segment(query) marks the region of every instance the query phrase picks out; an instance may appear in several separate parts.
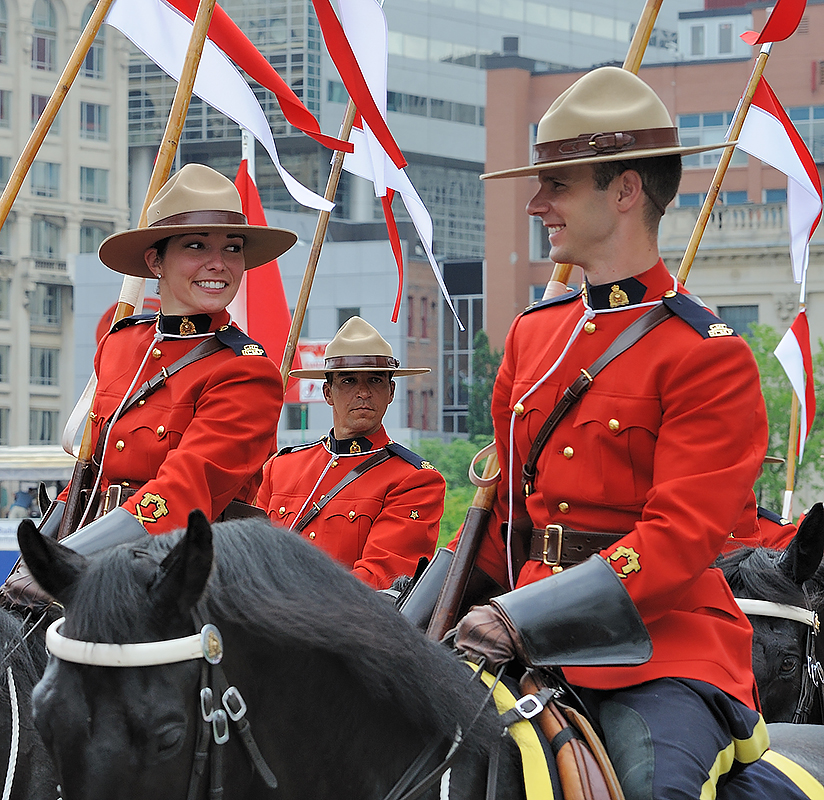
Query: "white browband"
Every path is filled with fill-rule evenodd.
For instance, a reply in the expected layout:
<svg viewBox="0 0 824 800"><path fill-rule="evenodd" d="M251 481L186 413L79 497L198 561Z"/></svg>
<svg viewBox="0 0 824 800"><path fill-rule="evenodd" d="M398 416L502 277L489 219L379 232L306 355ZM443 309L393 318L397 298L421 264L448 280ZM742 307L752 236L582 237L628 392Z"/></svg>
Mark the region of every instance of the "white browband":
<svg viewBox="0 0 824 800"><path fill-rule="evenodd" d="M60 660L86 665L116 667L137 667L169 664L202 658L213 664L220 663L223 651L222 639L217 628L210 624L204 625L199 633L177 639L125 644L95 643L66 638L58 632L66 618L61 618L50 624L46 634L46 644L50 653Z"/></svg>
<svg viewBox="0 0 824 800"><path fill-rule="evenodd" d="M816 612L798 607L769 601L753 599L735 598L737 603L743 612L748 615L775 617L799 622L808 625L818 632L818 618Z"/></svg>

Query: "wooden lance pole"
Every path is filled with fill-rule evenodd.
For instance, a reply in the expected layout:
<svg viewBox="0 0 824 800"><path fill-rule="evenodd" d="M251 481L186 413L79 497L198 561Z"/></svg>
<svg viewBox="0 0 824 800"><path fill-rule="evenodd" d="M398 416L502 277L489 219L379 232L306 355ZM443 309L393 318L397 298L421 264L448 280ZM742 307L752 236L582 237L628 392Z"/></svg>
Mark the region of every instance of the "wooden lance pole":
<svg viewBox="0 0 824 800"><path fill-rule="evenodd" d="M146 227L148 207L157 192L167 180L177 148L189 105L196 76L216 0L200 0L182 70L141 213L138 227ZM95 479L92 461L92 437L91 422L87 419L70 485L63 517L58 532L58 540L71 533L84 523L83 491L92 489ZM112 324L133 313L135 309L135 298L142 295L144 279L125 275ZM87 512L93 505L90 501L86 506Z"/></svg>
<svg viewBox="0 0 824 800"><path fill-rule="evenodd" d="M99 0L61 75L53 92L34 128L16 164L0 197L0 228L4 224L28 172L93 42L114 0Z"/></svg>
<svg viewBox="0 0 824 800"><path fill-rule="evenodd" d="M450 628L455 624L483 535L496 497L496 484L479 487L468 510L457 545L448 569L426 633L430 639L440 641ZM662 0L647 0L630 44L623 68L637 73L652 32ZM558 296L565 292L573 264L556 264L543 298ZM499 465L496 453L488 457L483 474L487 478L497 473Z"/></svg>

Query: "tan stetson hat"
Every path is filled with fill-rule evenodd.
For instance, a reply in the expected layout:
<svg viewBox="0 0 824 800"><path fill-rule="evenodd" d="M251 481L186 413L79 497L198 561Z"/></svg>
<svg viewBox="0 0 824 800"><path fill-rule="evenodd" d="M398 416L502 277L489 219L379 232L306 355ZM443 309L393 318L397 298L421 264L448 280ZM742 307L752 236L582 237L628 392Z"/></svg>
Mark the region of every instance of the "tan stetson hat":
<svg viewBox="0 0 824 800"><path fill-rule="evenodd" d="M400 362L395 358L390 344L382 338L376 329L359 316L355 316L346 321L326 347L323 369L299 369L290 371L289 376L301 378L323 379L328 372L392 372L394 378L429 373L430 368L399 369Z"/></svg>
<svg viewBox="0 0 824 800"><path fill-rule="evenodd" d="M664 104L647 84L632 72L615 67L602 67L585 74L555 100L539 122L532 158L533 163L529 166L482 174L480 179L488 179L535 175L546 169L567 164L590 164L608 161L636 159L674 154L689 154L722 147L734 146L735 142L685 147L680 145L677 131Z"/></svg>
<svg viewBox="0 0 824 800"><path fill-rule="evenodd" d="M245 263L247 270L269 262L286 252L297 240L297 235L290 230L261 226L248 225L242 210L241 198L233 182L218 172L204 165L192 163L186 165L168 180L152 200L147 213L148 227L125 231L111 235L102 242L99 249L99 259L109 268L119 273L147 278L154 278L143 259L145 250L166 237L196 232L224 231L243 234Z"/></svg>

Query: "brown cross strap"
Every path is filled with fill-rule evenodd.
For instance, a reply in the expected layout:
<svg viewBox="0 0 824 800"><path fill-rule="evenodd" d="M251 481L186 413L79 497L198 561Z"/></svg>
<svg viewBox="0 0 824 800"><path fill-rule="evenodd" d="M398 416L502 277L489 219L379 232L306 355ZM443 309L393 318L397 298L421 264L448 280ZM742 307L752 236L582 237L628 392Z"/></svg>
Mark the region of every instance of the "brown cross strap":
<svg viewBox="0 0 824 800"><path fill-rule="evenodd" d="M673 312L664 305L659 305L643 315L621 332L607 349L588 369L582 369L581 374L572 384L565 389L562 396L542 426L532 444L527 459L522 468L522 490L525 496L529 496L534 488L537 460L555 428L570 409L589 389L598 373L614 359L628 349L650 331L671 316Z"/></svg>

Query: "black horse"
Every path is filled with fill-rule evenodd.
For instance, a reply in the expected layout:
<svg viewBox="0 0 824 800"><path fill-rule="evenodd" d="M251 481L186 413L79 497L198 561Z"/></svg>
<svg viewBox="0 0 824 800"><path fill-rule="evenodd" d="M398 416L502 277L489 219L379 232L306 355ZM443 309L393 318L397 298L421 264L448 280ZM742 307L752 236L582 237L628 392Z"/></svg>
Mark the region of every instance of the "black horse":
<svg viewBox="0 0 824 800"><path fill-rule="evenodd" d="M0 609L0 640L2 651L0 662L0 764L4 765L4 771L0 773L0 796L15 800L55 800L58 796L57 782L50 758L32 720L31 697L33 688L43 674L47 657L42 634L38 632L31 633L16 614Z"/></svg>
<svg viewBox="0 0 824 800"><path fill-rule="evenodd" d="M218 776L227 796L244 798L396 800L487 797L487 781L493 782L498 800L525 798L519 757L483 687L467 678L470 671L441 646L433 643L403 620L389 603L301 539L258 520L224 523L211 529L201 512L192 512L188 530L113 549L90 561L39 535L33 525L22 524L18 534L22 553L36 580L66 607L66 620L46 638L54 655L33 697L36 724L54 758L65 800L205 798L210 773ZM824 726L793 726L796 740L780 751L793 758L795 748L816 752ZM813 758L810 763L820 781L824 767Z"/></svg>
<svg viewBox="0 0 824 800"><path fill-rule="evenodd" d="M723 557L718 563L737 599L760 601L754 604L741 603L753 626L753 669L759 690L763 716L767 722L794 722L824 723L824 672L819 662L824 661L824 646L818 631L818 620L824 617L824 567L821 562L824 549L824 511L821 503L816 503L804 518L794 538L784 552L760 548L741 548Z"/></svg>
<svg viewBox="0 0 824 800"><path fill-rule="evenodd" d="M206 797L207 773L194 795L187 794L199 771L187 769L195 752L207 752L200 733L205 728L212 742L209 771L222 767L222 782L228 797L330 800L405 797L405 791L442 763L458 737L463 737L449 769L422 798L438 798L442 781L449 781L451 798L484 797L491 755L501 746L495 778L499 800L515 800L524 796L518 752L488 700L486 688L444 648L430 641L399 617L391 602L359 582L317 549L263 521L226 522L211 528L203 515L194 511L187 534L151 537L132 548L117 548L90 562L40 536L33 527L22 526L18 534L26 561L39 583L67 607L63 635L88 642L144 642L188 636L204 622L216 623L222 636L224 654L218 671L202 659L135 668L84 666L54 657L34 693L35 720L55 761L65 800ZM221 705L237 711L249 707L236 728L222 715ZM221 675L241 693L220 704L227 687ZM392 789L417 758L406 782ZM269 788L271 771L278 784L276 793ZM193 629L192 610L201 619ZM213 743L229 732L226 744Z"/></svg>

